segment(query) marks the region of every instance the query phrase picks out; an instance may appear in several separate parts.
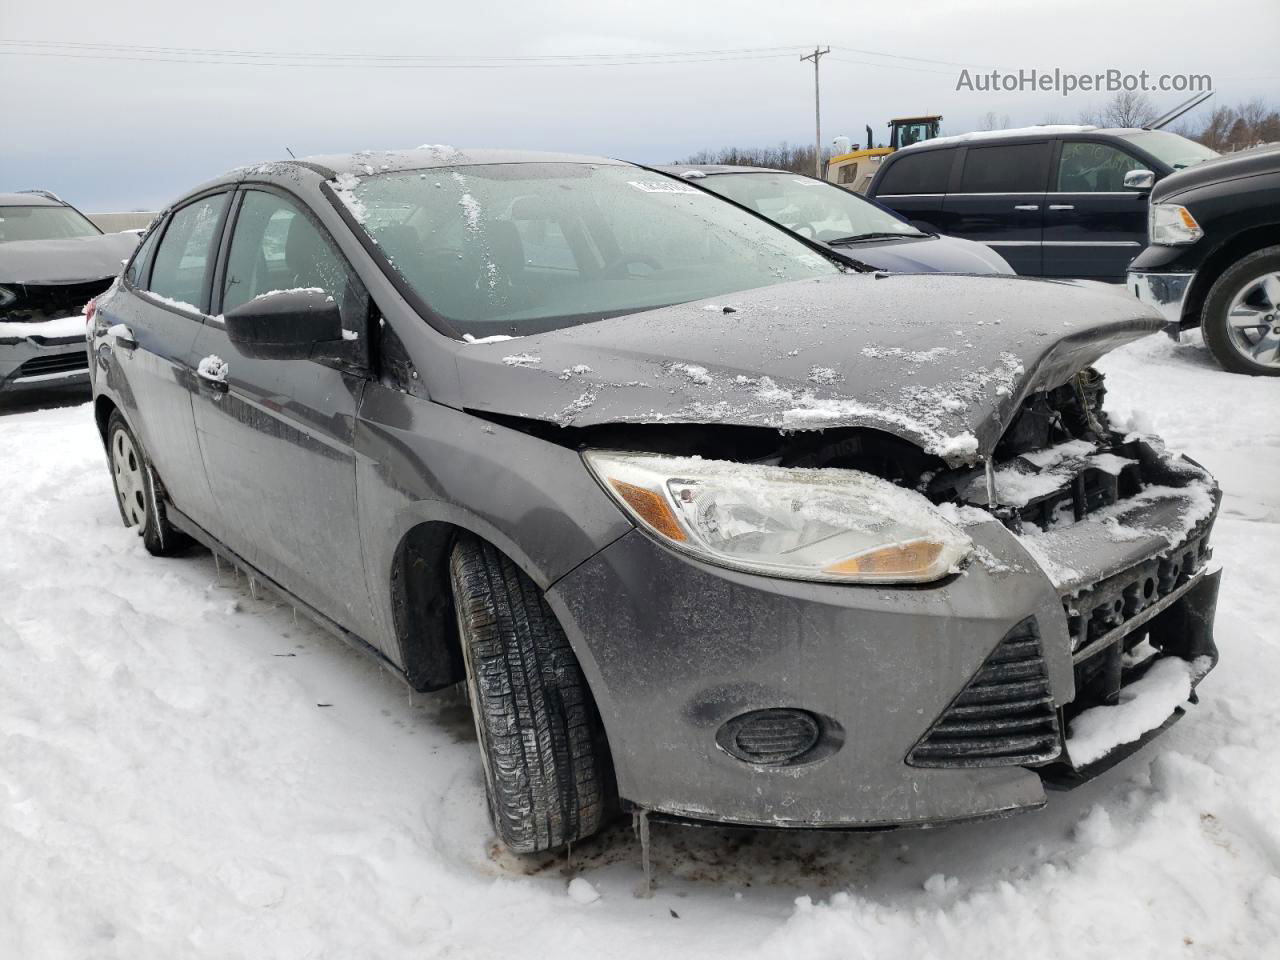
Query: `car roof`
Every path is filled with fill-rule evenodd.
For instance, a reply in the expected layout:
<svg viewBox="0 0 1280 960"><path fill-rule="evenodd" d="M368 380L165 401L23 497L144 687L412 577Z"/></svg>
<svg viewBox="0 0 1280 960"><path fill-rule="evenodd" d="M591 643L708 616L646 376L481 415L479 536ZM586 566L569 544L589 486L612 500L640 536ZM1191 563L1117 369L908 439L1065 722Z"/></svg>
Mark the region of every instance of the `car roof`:
<svg viewBox="0 0 1280 960"><path fill-rule="evenodd" d="M66 206L61 202L39 193L19 192L5 192L0 194L0 205L9 206Z"/></svg>
<svg viewBox="0 0 1280 960"><path fill-rule="evenodd" d="M665 165L654 165L652 169L678 176L683 176L690 172L696 172L706 176L729 174L756 173L785 174L791 171L772 168L753 166L718 164L667 164Z"/></svg>
<svg viewBox="0 0 1280 960"><path fill-rule="evenodd" d="M469 165L554 162L625 165L624 161L596 156L565 153L502 149L461 149L440 145L426 145L412 149L359 151L350 153L316 155L239 169L236 173L266 173L280 167L279 173L291 166L304 166L328 176L352 175L361 176L375 173Z"/></svg>
<svg viewBox="0 0 1280 960"><path fill-rule="evenodd" d="M915 142L900 149L897 153L912 152L972 143L981 143L993 141L1039 139L1078 134L1113 136L1144 132L1137 128L1102 128L1090 125L1051 124L1001 130L979 131Z"/></svg>

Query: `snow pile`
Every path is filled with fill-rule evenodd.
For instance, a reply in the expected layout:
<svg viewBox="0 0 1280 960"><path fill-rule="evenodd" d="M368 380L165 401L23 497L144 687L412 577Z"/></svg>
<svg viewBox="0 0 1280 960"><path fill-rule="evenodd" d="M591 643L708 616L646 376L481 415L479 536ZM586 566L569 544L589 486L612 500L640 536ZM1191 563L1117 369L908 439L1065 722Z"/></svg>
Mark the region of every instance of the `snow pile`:
<svg viewBox="0 0 1280 960"><path fill-rule="evenodd" d="M482 344L500 342L516 338L510 335L497 334L479 338L469 333L464 333L462 338L466 342L472 344Z"/></svg>
<svg viewBox="0 0 1280 960"><path fill-rule="evenodd" d="M1072 761L1077 766L1085 766L1101 758L1118 746L1134 741L1164 723L1179 705L1185 703L1190 695L1197 668L1178 657L1168 657L1155 662L1142 677L1122 689L1119 703L1112 706L1097 706L1084 711L1071 721L1067 747Z"/></svg>

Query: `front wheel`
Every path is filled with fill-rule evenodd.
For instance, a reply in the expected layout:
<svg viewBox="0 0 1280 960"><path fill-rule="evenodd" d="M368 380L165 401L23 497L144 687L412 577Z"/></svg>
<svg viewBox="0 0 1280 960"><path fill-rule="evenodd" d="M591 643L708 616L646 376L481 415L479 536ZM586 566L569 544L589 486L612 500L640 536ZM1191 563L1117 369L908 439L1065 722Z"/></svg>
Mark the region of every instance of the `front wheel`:
<svg viewBox="0 0 1280 960"><path fill-rule="evenodd" d="M491 821L505 845L519 854L546 851L595 833L603 823L608 796L609 762L599 719L580 667L559 624L537 587L514 563L489 544L465 535L453 549L450 571L468 688L483 762Z"/></svg>
<svg viewBox="0 0 1280 960"><path fill-rule="evenodd" d="M1231 372L1262 376L1280 376L1280 246L1272 246L1251 253L1227 269L1211 288L1202 313L1203 336L1208 347L1222 367Z"/></svg>
<svg viewBox="0 0 1280 960"><path fill-rule="evenodd" d="M157 496L155 478L141 445L119 412L113 411L108 421L107 432L108 456L117 503L124 526L137 528L149 553L159 556L171 554L187 544L187 538L167 523L163 501Z"/></svg>

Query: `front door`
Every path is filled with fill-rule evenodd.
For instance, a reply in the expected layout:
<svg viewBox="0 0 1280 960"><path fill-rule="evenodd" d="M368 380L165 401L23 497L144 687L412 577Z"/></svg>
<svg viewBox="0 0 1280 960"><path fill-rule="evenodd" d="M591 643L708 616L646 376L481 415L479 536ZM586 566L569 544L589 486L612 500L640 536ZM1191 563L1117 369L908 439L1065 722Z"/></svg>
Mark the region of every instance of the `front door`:
<svg viewBox="0 0 1280 960"><path fill-rule="evenodd" d="M965 152L958 190L948 194L944 203L945 231L950 235L987 244L1004 257L1019 275L1038 276L1043 272L1042 247L1045 198L1052 143L1047 140L1039 142L970 147Z"/></svg>
<svg viewBox="0 0 1280 960"><path fill-rule="evenodd" d="M237 352L220 321L204 325L195 348L205 367L194 404L196 430L209 482L220 511L219 537L257 568L323 614L360 637L374 634L356 514L354 440L355 417L365 382L365 352L369 306L368 295L321 226L294 199L266 187L245 189L238 197L226 260L214 296L222 314L273 290L320 288L340 302L351 362L254 359Z"/></svg>
<svg viewBox="0 0 1280 960"><path fill-rule="evenodd" d="M206 313L212 269L229 194L225 191L198 199L178 209L155 233L138 253L124 278L124 295L108 299L102 318L114 339L120 383L108 383L122 399L132 428L137 432L168 495L177 508L203 526L212 522L216 513L204 473L193 423L192 394L195 388L194 361L195 342Z"/></svg>
<svg viewBox="0 0 1280 960"><path fill-rule="evenodd" d="M1111 144L1081 140L1063 140L1047 202L1044 224L1044 275L1124 282L1129 264L1147 244L1147 193L1123 188L1124 173L1147 166L1142 161Z"/></svg>

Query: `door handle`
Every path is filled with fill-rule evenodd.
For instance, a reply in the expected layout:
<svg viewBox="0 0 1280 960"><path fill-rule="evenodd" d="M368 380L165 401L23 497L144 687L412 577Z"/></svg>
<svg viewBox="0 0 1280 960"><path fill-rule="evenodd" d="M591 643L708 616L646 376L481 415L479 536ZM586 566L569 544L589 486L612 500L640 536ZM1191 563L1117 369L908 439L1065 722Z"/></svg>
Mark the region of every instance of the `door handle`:
<svg viewBox="0 0 1280 960"><path fill-rule="evenodd" d="M219 357L215 355L210 355L201 359L198 365L196 373L206 386L219 393L224 393L228 391L229 387L227 376L229 372L229 365Z"/></svg>
<svg viewBox="0 0 1280 960"><path fill-rule="evenodd" d="M1039 205L1031 204L1024 204L1020 205L1015 205L1013 209L1020 211L1035 211L1039 210Z"/></svg>
<svg viewBox="0 0 1280 960"><path fill-rule="evenodd" d="M1071 204L1050 204L1048 208L1051 211L1075 210L1075 206Z"/></svg>
<svg viewBox="0 0 1280 960"><path fill-rule="evenodd" d="M138 343L130 328L120 322L109 327L107 331L113 338L115 344L124 350L132 352L137 349Z"/></svg>

